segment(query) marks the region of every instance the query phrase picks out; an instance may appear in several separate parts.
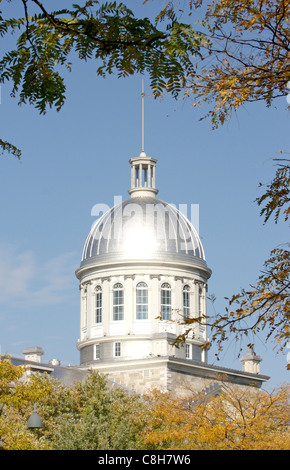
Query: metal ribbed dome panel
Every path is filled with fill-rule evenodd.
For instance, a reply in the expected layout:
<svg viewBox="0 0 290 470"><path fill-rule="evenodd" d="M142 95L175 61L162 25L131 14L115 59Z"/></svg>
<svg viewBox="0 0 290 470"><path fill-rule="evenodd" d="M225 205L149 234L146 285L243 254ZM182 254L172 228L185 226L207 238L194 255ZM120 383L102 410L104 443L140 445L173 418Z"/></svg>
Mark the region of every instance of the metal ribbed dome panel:
<svg viewBox="0 0 290 470"><path fill-rule="evenodd" d="M205 263L204 251L197 232L187 218L173 206L154 197L135 197L127 200L109 210L95 223L85 243L82 259L82 265L97 261L115 259L130 260L137 259L165 261L171 259L184 261L184 256L188 259L192 257Z"/></svg>

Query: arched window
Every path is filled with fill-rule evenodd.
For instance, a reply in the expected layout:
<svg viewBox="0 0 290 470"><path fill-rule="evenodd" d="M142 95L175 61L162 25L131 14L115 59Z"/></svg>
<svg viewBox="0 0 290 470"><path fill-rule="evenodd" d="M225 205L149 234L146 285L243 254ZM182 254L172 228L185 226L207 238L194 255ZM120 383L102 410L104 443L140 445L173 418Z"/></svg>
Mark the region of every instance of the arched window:
<svg viewBox="0 0 290 470"><path fill-rule="evenodd" d="M171 288L169 284L164 282L161 286L161 316L162 320L170 320L171 318Z"/></svg>
<svg viewBox="0 0 290 470"><path fill-rule="evenodd" d="M95 322L98 323L102 323L102 290L100 286L97 286L95 292Z"/></svg>
<svg viewBox="0 0 290 470"><path fill-rule="evenodd" d="M139 282L136 287L136 319L147 319L148 317L148 288L146 283L144 282Z"/></svg>
<svg viewBox="0 0 290 470"><path fill-rule="evenodd" d="M183 289L183 312L184 318L185 320L189 318L190 316L190 287L187 285L185 285Z"/></svg>
<svg viewBox="0 0 290 470"><path fill-rule="evenodd" d="M120 283L118 283L114 285L113 292L113 320L123 320L124 318L124 296L123 285Z"/></svg>

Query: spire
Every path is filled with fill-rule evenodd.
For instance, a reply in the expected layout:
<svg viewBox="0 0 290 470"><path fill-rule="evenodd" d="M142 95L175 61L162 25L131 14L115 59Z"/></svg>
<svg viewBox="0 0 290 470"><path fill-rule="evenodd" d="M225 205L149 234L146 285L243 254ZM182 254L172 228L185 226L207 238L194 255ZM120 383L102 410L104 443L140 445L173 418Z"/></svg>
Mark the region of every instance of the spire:
<svg viewBox="0 0 290 470"><path fill-rule="evenodd" d="M144 99L145 95L144 90L144 79L142 79L142 154L144 151Z"/></svg>
<svg viewBox="0 0 290 470"><path fill-rule="evenodd" d="M155 197L158 192L155 185L155 171L157 160L151 157L147 156L144 150L144 100L145 96L144 89L144 81L142 78L142 94L141 92L142 100L142 148L139 157L130 158L129 162L131 165L131 188L128 193L133 197L143 197L147 196L151 197Z"/></svg>

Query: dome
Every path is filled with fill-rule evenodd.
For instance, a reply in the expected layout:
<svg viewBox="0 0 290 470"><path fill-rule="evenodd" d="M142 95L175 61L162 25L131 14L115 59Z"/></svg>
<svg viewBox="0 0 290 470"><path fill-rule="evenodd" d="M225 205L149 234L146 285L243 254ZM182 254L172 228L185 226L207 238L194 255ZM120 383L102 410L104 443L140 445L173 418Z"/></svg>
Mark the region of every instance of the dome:
<svg viewBox="0 0 290 470"><path fill-rule="evenodd" d="M93 226L87 238L84 248L80 268L100 267L108 264L125 263L147 263L163 265L180 263L192 267L196 267L210 275L210 271L206 264L204 251L197 232L185 215L174 206L156 198L158 191L155 185L155 168L157 160L148 156L142 151L139 156L130 159L131 169L131 187L128 191L131 197L114 206L98 219Z"/></svg>
<svg viewBox="0 0 290 470"><path fill-rule="evenodd" d="M206 266L204 251L198 235L190 221L178 210L173 206L151 195L139 197L138 195L115 206L98 219L91 230L84 247L81 266L92 264L101 264L116 260L143 260L172 261L176 262L182 261Z"/></svg>

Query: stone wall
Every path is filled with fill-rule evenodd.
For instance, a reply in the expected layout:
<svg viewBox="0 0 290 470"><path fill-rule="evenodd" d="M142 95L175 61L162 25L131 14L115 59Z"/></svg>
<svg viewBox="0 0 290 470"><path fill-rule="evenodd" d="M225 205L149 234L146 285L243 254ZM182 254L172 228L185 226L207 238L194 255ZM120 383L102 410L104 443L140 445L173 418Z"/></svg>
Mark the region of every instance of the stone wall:
<svg viewBox="0 0 290 470"><path fill-rule="evenodd" d="M187 395L193 391L198 392L213 384L213 380L207 378L190 375L171 370L170 369L167 364L158 366L148 367L140 369L135 368L120 370L117 369L105 372L109 378L113 380L117 383L128 387L138 393L143 394L149 392L150 390L157 389L163 392L169 392L175 395Z"/></svg>
<svg viewBox="0 0 290 470"><path fill-rule="evenodd" d="M120 385L123 385L138 393L144 394L155 388L178 396L187 395L193 392L200 392L206 389L220 388L226 382L241 387L260 388L264 381L268 380L268 377L230 369L221 368L200 362L188 361L176 358L161 357L149 359L142 361L129 361L125 364L120 361L118 365L116 362L96 365L92 365L92 367L98 369L100 373L103 373Z"/></svg>

